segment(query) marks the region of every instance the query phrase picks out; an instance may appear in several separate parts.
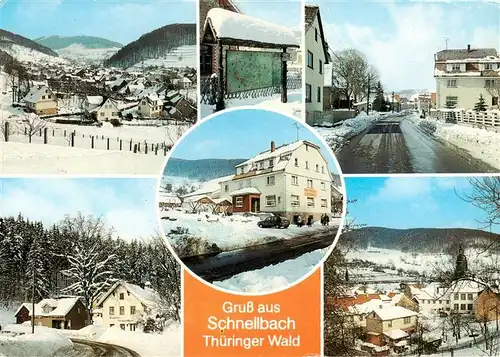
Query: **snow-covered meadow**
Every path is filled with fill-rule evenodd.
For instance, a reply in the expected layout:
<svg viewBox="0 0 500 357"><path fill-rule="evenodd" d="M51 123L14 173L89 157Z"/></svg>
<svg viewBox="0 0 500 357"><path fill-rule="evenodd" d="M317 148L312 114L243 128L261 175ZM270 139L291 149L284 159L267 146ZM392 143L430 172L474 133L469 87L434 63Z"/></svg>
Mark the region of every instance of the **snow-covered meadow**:
<svg viewBox="0 0 500 357"><path fill-rule="evenodd" d="M222 281L214 281L213 285L232 291L257 293L275 291L285 288L296 282L312 271L315 266L325 257L329 249L319 249L302 255L294 259L292 259L273 265L268 266L257 270L244 272Z"/></svg>

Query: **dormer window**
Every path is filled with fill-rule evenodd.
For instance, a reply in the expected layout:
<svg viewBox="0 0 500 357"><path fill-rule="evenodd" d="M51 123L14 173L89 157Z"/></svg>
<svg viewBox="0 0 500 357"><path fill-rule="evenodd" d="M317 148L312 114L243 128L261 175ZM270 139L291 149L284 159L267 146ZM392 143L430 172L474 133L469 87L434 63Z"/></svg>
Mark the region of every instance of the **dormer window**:
<svg viewBox="0 0 500 357"><path fill-rule="evenodd" d="M264 169L264 162L263 161L259 163L259 169L262 169L260 170Z"/></svg>
<svg viewBox="0 0 500 357"><path fill-rule="evenodd" d="M461 69L461 68L460 64L452 64L452 71L460 71Z"/></svg>
<svg viewBox="0 0 500 357"><path fill-rule="evenodd" d="M274 159L270 159L269 162L269 166L271 169L274 165Z"/></svg>
<svg viewBox="0 0 500 357"><path fill-rule="evenodd" d="M487 70L493 70L493 64L491 63L487 63L485 64L484 65L484 69Z"/></svg>
<svg viewBox="0 0 500 357"><path fill-rule="evenodd" d="M299 162L298 158L295 158L294 163L297 168L299 166Z"/></svg>

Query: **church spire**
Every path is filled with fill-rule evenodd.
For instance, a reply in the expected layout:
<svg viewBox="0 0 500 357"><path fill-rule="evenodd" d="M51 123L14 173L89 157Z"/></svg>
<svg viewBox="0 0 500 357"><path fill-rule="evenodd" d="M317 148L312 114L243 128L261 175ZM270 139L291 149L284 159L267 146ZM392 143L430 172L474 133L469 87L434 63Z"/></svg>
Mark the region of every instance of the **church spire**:
<svg viewBox="0 0 500 357"><path fill-rule="evenodd" d="M463 278L467 275L468 271L468 268L467 259L464 253L464 250L463 245L460 245L458 253L456 260L456 264L454 274L454 278L455 280Z"/></svg>

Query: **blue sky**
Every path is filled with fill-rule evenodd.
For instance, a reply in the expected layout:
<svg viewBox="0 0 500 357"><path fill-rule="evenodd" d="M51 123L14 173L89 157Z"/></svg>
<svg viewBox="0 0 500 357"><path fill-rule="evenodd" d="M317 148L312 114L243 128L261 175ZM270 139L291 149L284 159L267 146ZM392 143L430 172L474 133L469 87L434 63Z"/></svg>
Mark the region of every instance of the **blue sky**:
<svg viewBox="0 0 500 357"><path fill-rule="evenodd" d="M469 177L428 177L416 176L414 177L397 177L385 178L381 177L363 178L345 177L347 195L348 199L358 199L356 203L348 204L348 212L350 217L355 219L357 223L375 226L394 228L460 228L483 229L482 225L476 221L485 218L483 211L462 200L456 193L462 194L470 192ZM500 233L500 226L495 226L491 228L495 232Z"/></svg>
<svg viewBox="0 0 500 357"><path fill-rule="evenodd" d="M59 222L66 214L75 215L80 211L84 214L99 217L103 217L110 227L114 227L117 234L124 239L141 238L146 238L153 234L158 227L156 214L156 189L157 181L153 179L114 179L108 178L90 179L22 178L1 178L0 183L0 216L16 216L20 213L31 220L39 220L49 225Z"/></svg>
<svg viewBox="0 0 500 357"><path fill-rule="evenodd" d="M188 23L196 23L196 2L192 0L177 1L165 0L147 0L135 1L101 0L7 0L1 9L1 28L11 31L32 39L39 37L52 35L67 36L84 35L101 37L126 44L155 29L175 22Z"/></svg>
<svg viewBox="0 0 500 357"><path fill-rule="evenodd" d="M223 113L207 121L203 121L185 136L174 149L172 157L191 160L214 158L226 159L239 158L247 159L269 149L271 141L275 141L277 147L297 140L297 129L293 124L298 123L300 128L298 131L300 140L308 140L320 146L323 154L329 161L330 168L333 172L337 172L335 165L326 148L310 129L290 118L273 112L262 110L245 109Z"/></svg>
<svg viewBox="0 0 500 357"><path fill-rule="evenodd" d="M479 1L467 2L427 1L352 1L348 2L332 1L314 1L319 5L326 37L331 48L337 50L348 48L355 48L363 52L379 72L386 90L421 89L435 90L435 82L433 76L433 59L436 52L445 48L445 37L449 38L447 48L466 48L469 43L473 47L495 47L500 50L500 3L488 3Z"/></svg>
<svg viewBox="0 0 500 357"><path fill-rule="evenodd" d="M236 0L235 3L243 14L255 17L270 22L287 27L299 26L301 22L302 11L301 6L301 2L297 0L272 0L262 1L250 0L244 1L240 0Z"/></svg>

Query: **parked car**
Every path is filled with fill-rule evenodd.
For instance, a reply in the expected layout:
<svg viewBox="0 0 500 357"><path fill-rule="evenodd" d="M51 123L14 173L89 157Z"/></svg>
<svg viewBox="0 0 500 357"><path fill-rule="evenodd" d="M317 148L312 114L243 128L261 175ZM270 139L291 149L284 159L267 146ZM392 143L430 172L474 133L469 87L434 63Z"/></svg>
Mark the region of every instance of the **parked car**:
<svg viewBox="0 0 500 357"><path fill-rule="evenodd" d="M290 221L284 217L272 216L270 217L265 218L267 219L262 220L257 223L258 227L263 228L288 228L290 224ZM282 218L280 223L278 218Z"/></svg>

